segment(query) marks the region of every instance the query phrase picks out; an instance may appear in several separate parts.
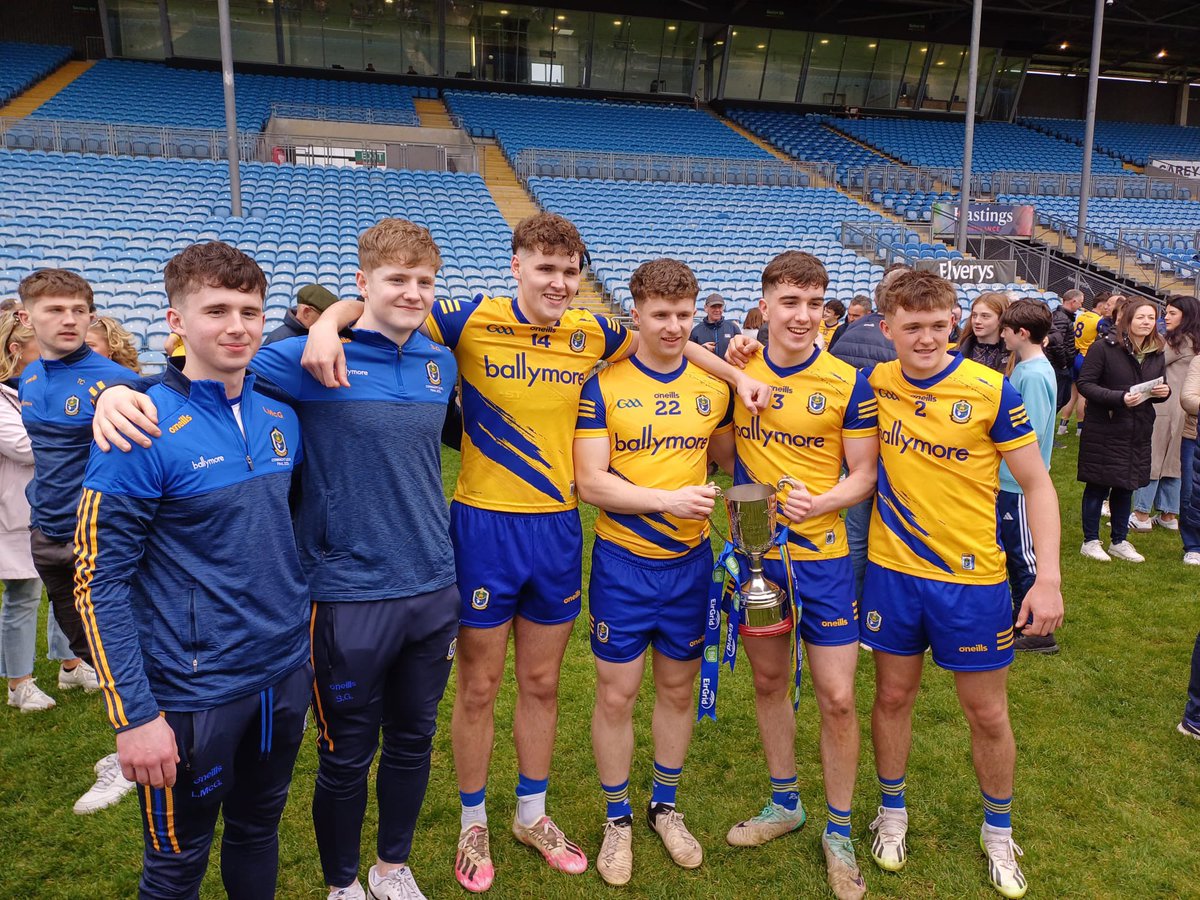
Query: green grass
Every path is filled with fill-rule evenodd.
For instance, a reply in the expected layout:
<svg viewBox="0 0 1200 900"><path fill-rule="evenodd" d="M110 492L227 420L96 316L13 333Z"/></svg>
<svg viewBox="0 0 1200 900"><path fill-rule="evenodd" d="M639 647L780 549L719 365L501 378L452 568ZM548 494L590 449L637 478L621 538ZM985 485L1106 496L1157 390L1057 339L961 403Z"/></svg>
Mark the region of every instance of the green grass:
<svg viewBox="0 0 1200 900"><path fill-rule="evenodd" d="M1064 509L1063 557L1067 622L1059 635L1061 655L1018 659L1011 678L1011 706L1019 747L1014 817L1033 897L1195 897L1200 858L1193 839L1200 815L1199 746L1174 732L1184 699L1200 594L1198 572L1182 566L1178 536L1161 531L1133 537L1148 561L1140 566L1092 563L1078 556L1080 487L1074 480L1074 437L1056 457L1054 474ZM85 819L73 816L70 805L91 784L93 761L113 748L97 697L55 691L53 665L39 659L36 673L60 703L54 712L28 715L0 708L0 831L7 843L0 898L134 897L140 864L141 836L134 798ZM680 792L680 805L706 852L705 865L693 873L675 868L639 818L633 882L615 896L741 898L770 894L828 896L819 846L823 818L815 703L807 686L798 717L797 745L802 796L813 817L802 831L763 848L735 850L723 842L728 826L758 810L766 797L766 777L757 740L748 667L742 662L734 676L723 675L719 723L697 727ZM869 890L877 896L992 898L976 837L981 811L963 720L948 675L929 664L915 714L915 738L909 773L910 863L899 877L878 872L860 848ZM604 809L592 761L589 726L595 676L583 623L576 627L563 672L557 748L550 789L550 809L565 830L595 856ZM592 869L577 878L554 873L507 835L516 776L511 730L514 695L510 671L499 701L489 803L498 876L492 897L587 898L609 891ZM451 864L458 827L458 804L447 730L454 679L442 705L442 727L435 744L432 778L410 862L430 897L466 896L454 881ZM316 768L315 747L305 740L281 830L280 898L324 897L309 811ZM869 737L873 662L863 653L857 681L864 740L855 803L855 837L863 837L878 802ZM635 809L644 808L650 784L649 690L645 690L635 719L639 741L631 784ZM363 834L363 873L374 855L374 799ZM202 896L222 897L215 855ZM457 472L457 455L446 454L447 485ZM595 513L584 509L585 532Z"/></svg>

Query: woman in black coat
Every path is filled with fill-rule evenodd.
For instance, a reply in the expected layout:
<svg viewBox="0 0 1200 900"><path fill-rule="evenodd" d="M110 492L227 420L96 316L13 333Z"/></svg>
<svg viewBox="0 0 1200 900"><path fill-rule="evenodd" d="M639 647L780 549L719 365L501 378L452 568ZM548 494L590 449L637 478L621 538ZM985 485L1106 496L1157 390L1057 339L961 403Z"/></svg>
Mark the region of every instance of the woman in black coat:
<svg viewBox="0 0 1200 900"><path fill-rule="evenodd" d="M1079 393L1087 399L1089 413L1080 441L1077 479L1085 484L1082 507L1084 541L1080 554L1103 562L1115 557L1132 562L1145 561L1127 540L1133 491L1149 482L1151 470L1151 446L1155 414L1149 403L1161 402L1170 396L1170 388L1163 383L1148 393L1130 393L1129 387L1164 376L1163 338L1157 332L1157 306L1147 301L1132 301L1123 308L1113 330L1091 345L1077 381ZM1098 540L1102 506L1107 498L1111 507L1111 543L1107 554Z"/></svg>

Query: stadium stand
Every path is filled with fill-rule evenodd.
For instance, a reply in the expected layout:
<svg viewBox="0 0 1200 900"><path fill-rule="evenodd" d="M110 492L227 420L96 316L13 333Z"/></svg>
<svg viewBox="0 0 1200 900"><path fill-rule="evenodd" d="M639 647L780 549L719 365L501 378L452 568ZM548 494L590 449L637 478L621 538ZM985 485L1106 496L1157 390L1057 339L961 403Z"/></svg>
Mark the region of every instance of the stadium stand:
<svg viewBox="0 0 1200 900"><path fill-rule="evenodd" d="M687 107L460 91L446 91L444 97L447 106L473 137L495 138L511 161L524 148L543 148L600 152L745 159L772 159L771 155L731 130L709 114Z"/></svg>
<svg viewBox="0 0 1200 900"><path fill-rule="evenodd" d="M735 108L726 112L730 119L797 160L837 163L839 184L851 184L848 171L852 167L892 164L892 160L853 141L826 126L829 117L815 114L802 115L771 110L758 110Z"/></svg>
<svg viewBox="0 0 1200 900"><path fill-rule="evenodd" d="M959 122L868 118L829 120L837 129L910 165L961 168L966 128ZM1066 141L1013 124L998 122L982 122L977 125L973 153L973 168L978 173L1001 171L1061 172L1078 172L1082 165L1082 149ZM1106 155L1093 155L1093 173L1121 173L1120 163Z"/></svg>
<svg viewBox="0 0 1200 900"><path fill-rule="evenodd" d="M1200 127L1099 120L1095 124L1094 149L1126 162L1145 167L1151 159L1188 160L1200 160ZM1082 145L1085 134L1085 121L1072 119L1027 117L1019 119L1019 123L1033 129Z"/></svg>
<svg viewBox="0 0 1200 900"><path fill-rule="evenodd" d="M176 68L156 63L102 60L33 113L33 118L193 128L224 129L225 121L221 76L219 72ZM371 109L376 121L391 124L418 124L411 88L382 83L261 75L239 74L236 79L238 127L246 131L261 132L270 118L272 104L282 103L306 106L337 107L345 112L345 120L354 121Z"/></svg>
<svg viewBox="0 0 1200 900"><path fill-rule="evenodd" d="M64 46L48 46L4 41L0 42L0 106L22 92L70 59L72 52L71 48Z"/></svg>
<svg viewBox="0 0 1200 900"><path fill-rule="evenodd" d="M20 279L38 267L57 266L79 272L92 283L101 309L117 315L142 342L143 350L159 351L166 334L162 268L172 255L193 241L219 239L232 242L258 260L268 277L268 325L278 322L303 283L318 282L342 296L356 296L357 235L385 215L406 216L429 227L444 254L437 295L461 297L478 291L508 293L516 289L509 272L509 230L479 175L467 174L243 163L242 176L247 218L231 219L228 174L224 163L0 151L0 296L12 296Z"/></svg>

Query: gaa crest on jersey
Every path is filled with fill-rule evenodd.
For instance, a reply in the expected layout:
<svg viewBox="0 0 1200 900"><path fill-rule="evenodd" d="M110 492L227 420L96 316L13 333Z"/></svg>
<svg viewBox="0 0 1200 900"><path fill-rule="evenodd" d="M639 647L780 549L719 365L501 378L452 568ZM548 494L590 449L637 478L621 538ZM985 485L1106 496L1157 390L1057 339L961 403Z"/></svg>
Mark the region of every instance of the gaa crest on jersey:
<svg viewBox="0 0 1200 900"><path fill-rule="evenodd" d="M65 400L64 412L68 416L74 416L78 415L80 408L80 399L77 395L72 395Z"/></svg>
<svg viewBox="0 0 1200 900"><path fill-rule="evenodd" d="M819 415L823 413L826 407L827 403L826 399L823 394L818 392L813 394L808 398L807 407L809 412L815 415Z"/></svg>
<svg viewBox="0 0 1200 900"><path fill-rule="evenodd" d="M707 395L699 395L696 399L696 407L699 414L703 416L708 416L711 412L711 401Z"/></svg>
<svg viewBox="0 0 1200 900"><path fill-rule="evenodd" d="M607 643L610 636L610 629L606 622L601 621L596 624L596 636L598 641L602 643Z"/></svg>
<svg viewBox="0 0 1200 900"><path fill-rule="evenodd" d="M956 423L961 424L965 424L970 420L972 413L972 406L967 400L959 400L954 403L951 408L951 420Z"/></svg>
<svg viewBox="0 0 1200 900"><path fill-rule="evenodd" d="M437 386L441 384L441 376L439 366L431 360L426 363L426 370L428 383L432 386Z"/></svg>
<svg viewBox="0 0 1200 900"><path fill-rule="evenodd" d="M882 617L876 610L872 610L867 613L865 622L866 626L869 631L876 632L880 630L882 623Z"/></svg>
<svg viewBox="0 0 1200 900"><path fill-rule="evenodd" d="M479 610L483 610L487 608L490 598L490 592L485 588L480 587L473 592L471 599L471 604L474 609Z"/></svg>
<svg viewBox="0 0 1200 900"><path fill-rule="evenodd" d="M833 545L836 541L836 535L834 531L830 530L825 533L825 545Z"/></svg>
<svg viewBox="0 0 1200 900"><path fill-rule="evenodd" d="M964 571L974 571L976 567L976 559L974 554L963 554L961 558L961 564Z"/></svg>
<svg viewBox="0 0 1200 900"><path fill-rule="evenodd" d="M586 345L586 334L582 329L578 329L571 334L569 342L570 349L574 352L579 353L585 349Z"/></svg>
<svg viewBox="0 0 1200 900"><path fill-rule="evenodd" d="M272 449L276 456L282 458L288 456L288 450L284 434L276 427L271 429L270 434Z"/></svg>

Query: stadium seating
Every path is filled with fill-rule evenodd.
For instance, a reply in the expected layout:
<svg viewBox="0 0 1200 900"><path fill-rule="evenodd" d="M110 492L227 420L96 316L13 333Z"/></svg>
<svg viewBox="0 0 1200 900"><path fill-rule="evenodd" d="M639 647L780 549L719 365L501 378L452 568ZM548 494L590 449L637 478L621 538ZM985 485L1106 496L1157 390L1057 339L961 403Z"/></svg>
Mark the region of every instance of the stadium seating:
<svg viewBox="0 0 1200 900"><path fill-rule="evenodd" d="M827 127L825 123L830 117L814 114L802 115L771 110L733 108L726 113L730 119L794 158L803 161L837 163L840 184L848 184L847 178L849 167L893 164L891 160L851 140Z"/></svg>
<svg viewBox="0 0 1200 900"><path fill-rule="evenodd" d="M887 221L852 199L830 189L735 187L717 185L533 178L528 185L543 207L571 218L579 227L592 255L593 270L615 301L627 310L633 302L627 287L629 277L639 264L658 255L675 256L689 263L698 274L701 298L716 290L727 298L726 314L739 320L761 295L760 276L762 268L773 256L787 249L804 249L821 257L832 276L827 296L845 301L860 293L870 294L882 273L882 266L840 243L842 221ZM912 257L935 258L962 257L940 245L922 244L916 235L894 225L897 239ZM1025 286L1002 285L1027 295L1055 299ZM629 216L630 209L653 210L653 216ZM960 302L968 302L980 289L960 292Z"/></svg>
<svg viewBox="0 0 1200 900"><path fill-rule="evenodd" d="M1123 161L1144 166L1152 159L1189 160L1200 160L1200 127L1098 120L1095 127L1094 146L1096 150L1109 154ZM1029 117L1017 120L1022 124L1034 129L1082 144L1085 133L1085 120Z"/></svg>
<svg viewBox="0 0 1200 900"><path fill-rule="evenodd" d="M211 162L0 151L0 296L14 296L18 280L40 266L57 266L80 272L94 285L98 306L123 318L149 350L159 350L164 336L162 270L166 261L189 242L223 239L253 255L268 276L268 324L278 323L301 285L317 281L342 296L356 296L357 236L364 229L386 215L408 217L430 228L444 255L437 295L463 297L478 291L507 294L516 289L508 269L510 232L479 175L243 163L242 171L246 218L231 218L227 167Z"/></svg>
<svg viewBox="0 0 1200 900"><path fill-rule="evenodd" d="M22 92L70 59L72 52L71 47L38 45L15 42L0 41L0 106Z"/></svg>
<svg viewBox="0 0 1200 900"><path fill-rule="evenodd" d="M495 137L511 161L523 148L546 148L600 152L747 159L772 159L769 153L732 131L709 114L686 107L459 91L447 91L444 96L448 109L459 118L473 137Z"/></svg>
<svg viewBox="0 0 1200 900"><path fill-rule="evenodd" d="M33 113L34 118L210 129L225 129L225 118L221 72L176 68L156 63L102 60ZM373 110L376 120L397 124L417 124L412 91L406 87L380 83L262 75L238 74L236 84L238 128L248 131L262 131L271 114L272 103L335 107L345 110ZM360 118L352 112L346 117L351 121Z"/></svg>
<svg viewBox="0 0 1200 900"><path fill-rule="evenodd" d="M868 118L830 120L836 128L910 165L961 168L965 138L965 126L960 122ZM1079 172L1082 165L1082 149L1065 141L1012 124L999 122L983 122L976 126L973 154L973 170L978 173L1001 171L1061 172ZM1096 174L1121 172L1120 164L1109 156L1093 155L1093 170Z"/></svg>

